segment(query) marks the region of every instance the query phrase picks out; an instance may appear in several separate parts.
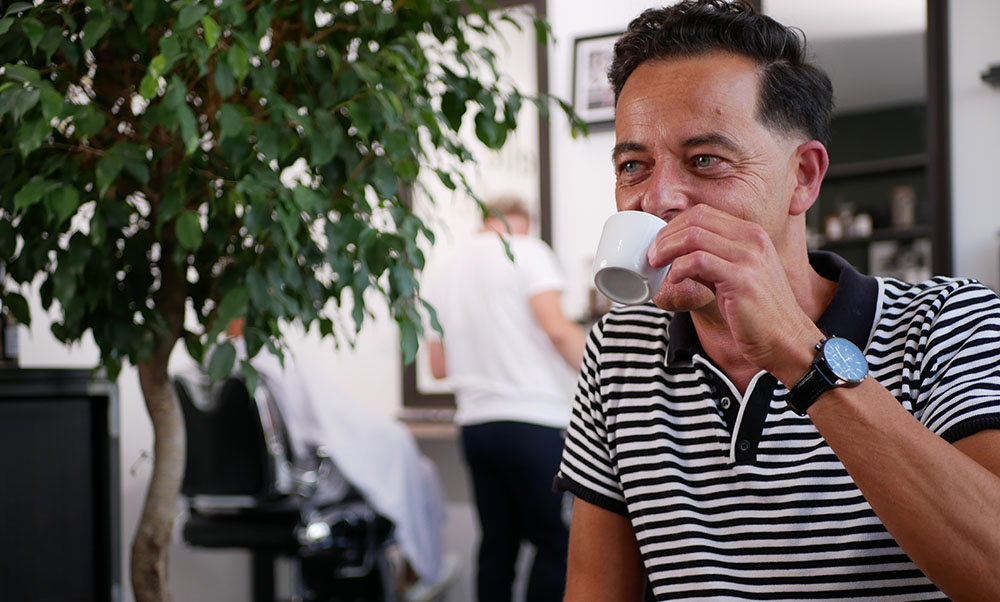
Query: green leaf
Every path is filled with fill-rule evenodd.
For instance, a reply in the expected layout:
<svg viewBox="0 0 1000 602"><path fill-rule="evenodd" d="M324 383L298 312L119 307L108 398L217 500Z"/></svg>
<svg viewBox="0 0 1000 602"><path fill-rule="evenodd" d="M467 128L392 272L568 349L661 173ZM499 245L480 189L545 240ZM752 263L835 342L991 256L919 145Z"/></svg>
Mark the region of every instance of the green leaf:
<svg viewBox="0 0 1000 602"><path fill-rule="evenodd" d="M247 125L244 110L237 105L227 103L221 106L218 114L219 132L219 137L220 141L224 140L231 137L243 137Z"/></svg>
<svg viewBox="0 0 1000 602"><path fill-rule="evenodd" d="M24 184L18 192L14 196L14 211L17 213L41 201L44 197L46 191L51 183L44 180L33 180Z"/></svg>
<svg viewBox="0 0 1000 602"><path fill-rule="evenodd" d="M199 145L200 141L198 134L196 117L194 113L188 106L184 105L182 109L178 111L177 116L179 120L182 138L185 144L186 153L189 155L196 151Z"/></svg>
<svg viewBox="0 0 1000 602"><path fill-rule="evenodd" d="M33 4L29 2L15 2L6 10L5 16L9 16L16 13L25 11L33 9Z"/></svg>
<svg viewBox="0 0 1000 602"><path fill-rule="evenodd" d="M119 143L113 150L116 156L120 158L122 162L124 170L138 182L143 185L148 184L150 179L150 172L144 150L139 146L129 143Z"/></svg>
<svg viewBox="0 0 1000 602"><path fill-rule="evenodd" d="M85 49L92 49L108 31L112 23L110 15L102 9L92 11L82 31L82 38L81 42Z"/></svg>
<svg viewBox="0 0 1000 602"><path fill-rule="evenodd" d="M419 345L418 335L415 327L412 323L406 320L400 320L399 325L401 340L401 346L403 354L403 360L406 365L410 364L415 360Z"/></svg>
<svg viewBox="0 0 1000 602"><path fill-rule="evenodd" d="M441 97L441 110L445 117L450 128L456 132L460 129L466 109L466 99L450 89Z"/></svg>
<svg viewBox="0 0 1000 602"><path fill-rule="evenodd" d="M74 120L76 127L76 136L82 139L88 138L100 132L104 127L106 122L104 114L94 108L93 104L87 104L78 108Z"/></svg>
<svg viewBox="0 0 1000 602"><path fill-rule="evenodd" d="M249 58L246 49L240 44L234 43L226 53L226 62L238 82L242 82L249 71Z"/></svg>
<svg viewBox="0 0 1000 602"><path fill-rule="evenodd" d="M438 319L436 310L430 303L425 300L420 300L427 313L432 328L438 333L443 334L443 328Z"/></svg>
<svg viewBox="0 0 1000 602"><path fill-rule="evenodd" d="M3 298L4 304L10 312L16 321L26 326L30 326L30 313L29 306L26 299L21 294L14 292L8 292Z"/></svg>
<svg viewBox="0 0 1000 602"><path fill-rule="evenodd" d="M159 218L159 225L172 219L180 212L183 207L184 202L184 198L180 190L173 188L166 192L162 201Z"/></svg>
<svg viewBox="0 0 1000 602"><path fill-rule="evenodd" d="M175 224L175 231L178 242L184 249L191 251L195 250L201 245L203 238L203 232L201 228L200 221L197 214L191 211L183 211L179 216Z"/></svg>
<svg viewBox="0 0 1000 602"><path fill-rule="evenodd" d="M249 360L241 359L240 364L241 370L244 377L247 389L252 397L258 385L259 378L257 370L252 366Z"/></svg>
<svg viewBox="0 0 1000 602"><path fill-rule="evenodd" d="M193 360L199 364L203 362L205 347L197 337L185 337L184 342L188 353Z"/></svg>
<svg viewBox="0 0 1000 602"><path fill-rule="evenodd" d="M215 71L213 77L214 84L218 93L222 98L226 98L230 97L235 89L236 81L233 75L232 71L226 63L220 61L215 63Z"/></svg>
<svg viewBox="0 0 1000 602"><path fill-rule="evenodd" d="M148 73L141 80L139 88L139 92L142 97L147 100L152 100L158 93L159 86L157 78Z"/></svg>
<svg viewBox="0 0 1000 602"><path fill-rule="evenodd" d="M197 24L208 12L208 8L205 5L195 4L185 6L180 12L175 25L176 30L185 30Z"/></svg>
<svg viewBox="0 0 1000 602"><path fill-rule="evenodd" d="M75 213L79 205L79 192L72 186L63 185L49 192L46 198L46 204L55 215L59 224Z"/></svg>
<svg viewBox="0 0 1000 602"><path fill-rule="evenodd" d="M390 267L390 283L396 294L401 297L409 297L415 292L416 281L412 273L409 269L402 265L397 264Z"/></svg>
<svg viewBox="0 0 1000 602"><path fill-rule="evenodd" d="M385 161L379 161L375 164L373 176L373 182L376 192L383 198L387 199L392 198L397 194L398 188L398 180L397 175L390 164Z"/></svg>
<svg viewBox="0 0 1000 602"><path fill-rule="evenodd" d="M167 122L172 131L179 126L182 139L185 145L187 154L193 153L198 147L199 139L195 114L188 105L186 99L187 88L185 83L175 74L171 79L165 99L167 107L171 110L172 123Z"/></svg>
<svg viewBox="0 0 1000 602"><path fill-rule="evenodd" d="M368 139L373 127L372 121L366 105L360 102L353 102L348 107L348 114L352 124L358 130L358 136L362 139Z"/></svg>
<svg viewBox="0 0 1000 602"><path fill-rule="evenodd" d="M64 101L62 95L50 88L42 88L40 97L42 108L42 114L47 123L53 118L61 116Z"/></svg>
<svg viewBox="0 0 1000 602"><path fill-rule="evenodd" d="M157 3L158 0L133 0L132 7L133 16L141 31L149 28L153 21L156 13Z"/></svg>
<svg viewBox="0 0 1000 602"><path fill-rule="evenodd" d="M17 99L23 89L15 84L7 82L0 87L0 119L12 111L16 105Z"/></svg>
<svg viewBox="0 0 1000 602"><path fill-rule="evenodd" d="M56 49L58 49L63 39L62 31L60 28L52 27L47 28L43 37L39 45L40 49L43 51L46 61L50 60Z"/></svg>
<svg viewBox="0 0 1000 602"><path fill-rule="evenodd" d="M548 22L543 19L532 17L532 23L535 29L536 34L536 38L539 44L544 45L548 44L551 33L551 28Z"/></svg>
<svg viewBox="0 0 1000 602"><path fill-rule="evenodd" d="M207 371L211 382L215 383L223 380L231 374L236 360L236 351L235 346L228 340L218 346L211 355Z"/></svg>
<svg viewBox="0 0 1000 602"><path fill-rule="evenodd" d="M214 48L216 45L220 36L220 28L217 22L210 16L207 15L201 18L201 21L204 33L204 38L209 48Z"/></svg>
<svg viewBox="0 0 1000 602"><path fill-rule="evenodd" d="M48 137L52 129L47 119L39 118L30 121L26 121L17 133L18 147L22 157L26 157L32 152L41 146L42 142Z"/></svg>
<svg viewBox="0 0 1000 602"><path fill-rule="evenodd" d="M449 173L441 169L435 168L435 172L441 182L448 190L455 191L457 188L457 186Z"/></svg>
<svg viewBox="0 0 1000 602"><path fill-rule="evenodd" d="M257 150L264 156L267 161L278 158L279 148L280 133L277 127L273 124L264 122L260 124L257 129Z"/></svg>
<svg viewBox="0 0 1000 602"><path fill-rule="evenodd" d="M169 70L176 61L183 56L183 53L180 44L175 36L161 38L158 44L160 52L166 60L164 71Z"/></svg>
<svg viewBox="0 0 1000 602"><path fill-rule="evenodd" d="M13 100L13 105L11 113L13 121L16 123L20 122L22 117L30 111L38 102L40 98L40 90L35 87L30 89L19 89Z"/></svg>
<svg viewBox="0 0 1000 602"><path fill-rule="evenodd" d="M98 190L98 198L103 198L118 177L123 167L123 163L120 158L111 153L107 153L97 162L96 173L96 178Z"/></svg>
<svg viewBox="0 0 1000 602"><path fill-rule="evenodd" d="M323 197L318 193L310 188L298 184L293 190L293 199L296 205L302 210L310 213L318 210L322 207L323 201Z"/></svg>
<svg viewBox="0 0 1000 602"><path fill-rule="evenodd" d="M0 37L7 32L13 23L15 23L15 19L7 17L7 18L0 19Z"/></svg>
<svg viewBox="0 0 1000 602"><path fill-rule="evenodd" d="M239 318L245 317L250 299L249 290L246 286L237 286L226 293L218 306L218 311L215 324L212 329L212 332L220 332L226 328L231 320Z"/></svg>
<svg viewBox="0 0 1000 602"><path fill-rule="evenodd" d="M37 49L37 47L45 32L45 28L43 24L35 19L29 17L21 20L21 27L29 41L33 54Z"/></svg>
<svg viewBox="0 0 1000 602"><path fill-rule="evenodd" d="M343 131L335 119L327 113L319 113L316 118L316 128L311 139L311 164L318 166L324 165L335 157L343 141Z"/></svg>
<svg viewBox="0 0 1000 602"><path fill-rule="evenodd" d="M77 70L81 70L81 54L78 45L67 38L63 38L59 45L59 49L73 68ZM68 14L68 11L63 11L64 16Z"/></svg>
<svg viewBox="0 0 1000 602"><path fill-rule="evenodd" d="M481 110L476 116L475 121L475 129L477 138L489 148L496 150L502 146L506 138L507 130L505 126L496 122L492 115L485 110Z"/></svg>
<svg viewBox="0 0 1000 602"><path fill-rule="evenodd" d="M167 58L162 54L156 54L150 62L148 69L148 75L155 79L163 75L167 67Z"/></svg>
<svg viewBox="0 0 1000 602"><path fill-rule="evenodd" d="M5 66L5 73L11 80L36 85L40 83L42 79L37 69L21 64L9 64Z"/></svg>

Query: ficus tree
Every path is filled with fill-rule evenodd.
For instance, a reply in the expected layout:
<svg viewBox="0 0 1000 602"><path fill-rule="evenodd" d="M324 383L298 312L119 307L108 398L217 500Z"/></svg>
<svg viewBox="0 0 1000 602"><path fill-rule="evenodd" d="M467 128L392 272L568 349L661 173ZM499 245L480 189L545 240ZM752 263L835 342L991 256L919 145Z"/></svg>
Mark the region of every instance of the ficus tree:
<svg viewBox="0 0 1000 602"><path fill-rule="evenodd" d="M37 285L43 307L53 313L52 333L68 344L91 332L107 374L114 379L125 362L135 366L154 431L153 472L131 554L131 578L137 601L170 599L166 580L167 552L183 470L185 448L182 418L167 375L168 359L178 342L199 362L210 353L209 373L218 380L240 363L253 386L254 372L222 335L229 320L243 316L249 356L265 349L281 354L282 325L296 322L339 340L351 340L371 311L372 299L384 300L399 328L405 358L413 358L427 308L419 296L418 277L432 232L411 209L404 196L429 169L450 189L466 186L461 166L473 156L457 132L465 121L489 148L499 148L514 128L524 99L546 110L550 100L524 95L503 79L493 54L476 41L495 34L504 14L492 10L487 0L213 0L65 0L8 3L0 22L0 254L6 278L0 285L0 303L21 323L30 324L28 289ZM546 34L545 24L535 20L539 35ZM565 103L556 101L577 124Z"/></svg>

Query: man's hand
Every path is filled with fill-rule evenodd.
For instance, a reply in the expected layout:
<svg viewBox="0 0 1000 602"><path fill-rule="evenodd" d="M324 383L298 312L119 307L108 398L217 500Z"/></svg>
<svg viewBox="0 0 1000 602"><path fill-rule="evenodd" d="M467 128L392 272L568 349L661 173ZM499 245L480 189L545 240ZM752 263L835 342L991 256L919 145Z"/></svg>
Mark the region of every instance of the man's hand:
<svg viewBox="0 0 1000 602"><path fill-rule="evenodd" d="M812 302L811 281L804 274L791 283L782 259L764 228L704 204L698 204L678 215L659 234L648 255L651 265L658 266L673 262L666 281L676 284L688 278L707 287L715 294L719 317L725 323L709 325L710 329L729 329L740 354L753 366L770 372L781 378L797 379L811 360L811 350L822 334L800 304ZM695 320L712 319L708 312L693 312ZM801 266L795 264L793 273L802 273ZM815 275L806 265L808 275ZM799 366L789 371L788 365Z"/></svg>

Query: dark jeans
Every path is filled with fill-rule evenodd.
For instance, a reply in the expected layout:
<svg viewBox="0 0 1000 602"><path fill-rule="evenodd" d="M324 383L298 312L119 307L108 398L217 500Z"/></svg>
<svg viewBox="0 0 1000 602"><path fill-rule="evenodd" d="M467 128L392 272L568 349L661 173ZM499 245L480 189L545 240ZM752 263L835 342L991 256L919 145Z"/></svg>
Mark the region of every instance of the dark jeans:
<svg viewBox="0 0 1000 602"><path fill-rule="evenodd" d="M562 600L565 586L568 546L568 528L562 517L562 494L553 492L553 480L558 468L563 447L562 432L558 429L517 422L493 422L462 427L462 440L465 456L472 478L481 531L481 539L478 558L477 589L479 602L510 602L518 552L522 541L528 540L536 550L528 582L526 602L558 602Z"/></svg>

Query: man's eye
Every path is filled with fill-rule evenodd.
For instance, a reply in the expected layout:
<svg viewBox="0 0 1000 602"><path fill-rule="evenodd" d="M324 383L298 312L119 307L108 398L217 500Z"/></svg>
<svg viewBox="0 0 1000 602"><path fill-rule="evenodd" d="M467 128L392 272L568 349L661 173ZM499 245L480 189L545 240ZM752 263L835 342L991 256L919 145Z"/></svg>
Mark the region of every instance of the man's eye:
<svg viewBox="0 0 1000 602"><path fill-rule="evenodd" d="M698 155L694 157L694 165L699 168L709 168L714 166L719 162L719 158L715 156L709 155Z"/></svg>
<svg viewBox="0 0 1000 602"><path fill-rule="evenodd" d="M626 173L635 173L639 168L639 162L630 160L622 163L620 167L620 171Z"/></svg>

